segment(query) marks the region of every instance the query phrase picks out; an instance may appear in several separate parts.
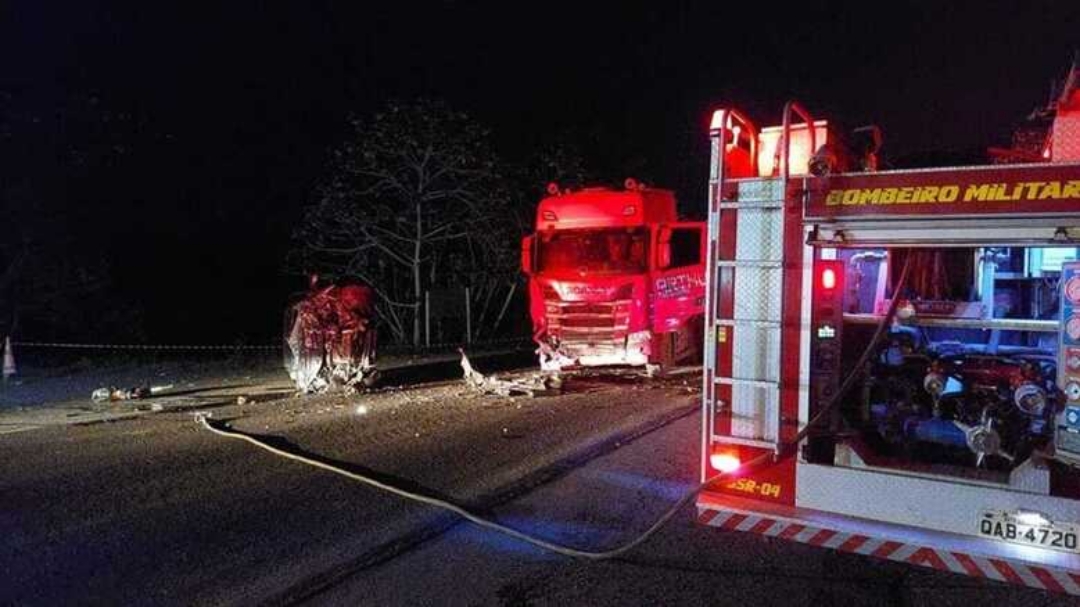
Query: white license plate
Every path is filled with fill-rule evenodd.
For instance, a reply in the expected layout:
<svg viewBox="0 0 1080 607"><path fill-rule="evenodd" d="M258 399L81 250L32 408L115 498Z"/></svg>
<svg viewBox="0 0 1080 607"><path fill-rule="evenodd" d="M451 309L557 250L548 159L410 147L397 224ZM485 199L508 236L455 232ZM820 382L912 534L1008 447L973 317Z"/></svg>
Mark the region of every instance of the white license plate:
<svg viewBox="0 0 1080 607"><path fill-rule="evenodd" d="M1006 542L1079 553L1078 540L1080 536L1080 526L1069 523L1033 520L1043 517L999 511L985 511L979 520L978 531L980 535Z"/></svg>

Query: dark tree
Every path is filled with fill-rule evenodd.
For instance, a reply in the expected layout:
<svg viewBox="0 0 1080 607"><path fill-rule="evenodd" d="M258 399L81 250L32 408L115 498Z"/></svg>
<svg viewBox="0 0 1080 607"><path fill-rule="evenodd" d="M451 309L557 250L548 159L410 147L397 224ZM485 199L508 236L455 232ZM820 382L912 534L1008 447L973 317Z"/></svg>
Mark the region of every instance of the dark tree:
<svg viewBox="0 0 1080 607"><path fill-rule="evenodd" d="M102 205L125 196L128 180L119 178L143 129L132 114L109 109L93 94L74 95L48 111L26 109L15 94L0 90L0 164L5 167L0 179L0 215L4 220L0 236L0 335L18 330L26 337L52 339L63 338L76 340L109 336L129 339L140 334L139 313L121 300L114 287L107 246L111 235L107 230L111 214L103 212Z"/></svg>
<svg viewBox="0 0 1080 607"><path fill-rule="evenodd" d="M517 282L517 249L522 227L510 211L510 195L497 158L489 146L489 133L468 116L436 101L425 100L407 104L392 104L368 120L353 120L351 137L334 154L328 177L317 189L315 203L307 209L295 235L295 248L288 264L294 271L317 271L331 277L357 277L378 293L380 316L397 340L421 344L423 292L430 287L445 285L473 285L476 298L491 301L488 291Z"/></svg>

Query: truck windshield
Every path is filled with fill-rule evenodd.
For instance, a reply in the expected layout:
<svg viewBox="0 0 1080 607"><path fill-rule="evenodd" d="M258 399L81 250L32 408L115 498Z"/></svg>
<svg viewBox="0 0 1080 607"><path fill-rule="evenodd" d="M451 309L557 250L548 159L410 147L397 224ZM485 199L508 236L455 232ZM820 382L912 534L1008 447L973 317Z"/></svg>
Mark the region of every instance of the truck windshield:
<svg viewBox="0 0 1080 607"><path fill-rule="evenodd" d="M549 273L565 273L569 272L603 274L641 273L647 270L647 260L648 228L626 228L571 230L543 233L539 234L539 271Z"/></svg>

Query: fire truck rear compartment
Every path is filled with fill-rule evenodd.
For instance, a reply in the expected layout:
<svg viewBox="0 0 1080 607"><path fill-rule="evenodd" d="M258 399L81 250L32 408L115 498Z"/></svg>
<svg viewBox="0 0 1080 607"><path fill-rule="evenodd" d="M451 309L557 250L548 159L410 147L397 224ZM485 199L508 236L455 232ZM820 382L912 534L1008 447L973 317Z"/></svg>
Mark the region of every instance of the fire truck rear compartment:
<svg viewBox="0 0 1080 607"><path fill-rule="evenodd" d="M948 477L1079 498L1078 468L1069 450L1075 429L1068 424L1064 393L1058 378L1061 264L1077 259L1077 247L989 247L921 248L819 248L815 288L822 289L821 280L835 273L841 311L818 305L812 322L810 372L811 416L863 350L890 299L896 296L891 283L904 256L912 256L912 269L893 326L852 389L841 399L840 409L806 453L811 462ZM843 319L838 327L831 322L836 314Z"/></svg>

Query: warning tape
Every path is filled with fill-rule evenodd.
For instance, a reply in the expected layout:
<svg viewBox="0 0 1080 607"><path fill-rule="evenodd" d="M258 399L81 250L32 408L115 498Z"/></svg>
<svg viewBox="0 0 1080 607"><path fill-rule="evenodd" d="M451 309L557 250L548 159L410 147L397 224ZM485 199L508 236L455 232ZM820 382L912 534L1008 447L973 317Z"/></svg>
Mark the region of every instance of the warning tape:
<svg viewBox="0 0 1080 607"><path fill-rule="evenodd" d="M524 336L476 341L468 344L460 341L456 342L450 342L434 343L415 347L410 344L389 344L385 346L380 346L379 350L390 350L394 349L413 350L427 350L451 348L463 348L467 349L479 346L522 344L532 343L532 337Z"/></svg>
<svg viewBox="0 0 1080 607"><path fill-rule="evenodd" d="M197 344L114 344L24 341L12 341L10 345L17 347L73 349L164 351L215 351L260 350L265 351L282 350L284 345L263 345L241 344L232 345L212 344L205 345ZM460 342L451 342L427 345L416 348L408 344L390 344L379 349L390 351L399 349L406 350L420 350L463 347L487 346L491 345L528 343L532 339L525 337L516 337L474 342L467 345Z"/></svg>
<svg viewBox="0 0 1080 607"><path fill-rule="evenodd" d="M52 342L20 341L13 341L11 346L38 348L81 349L137 350L179 350L183 351L266 350L279 350L284 346L278 345L251 345L241 344L235 345L151 344L99 344Z"/></svg>

